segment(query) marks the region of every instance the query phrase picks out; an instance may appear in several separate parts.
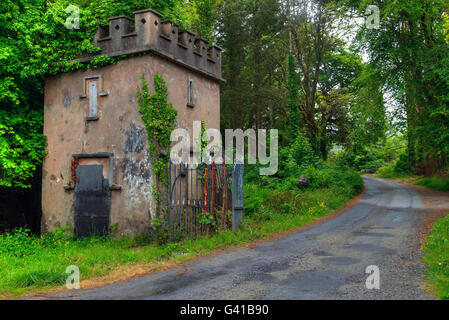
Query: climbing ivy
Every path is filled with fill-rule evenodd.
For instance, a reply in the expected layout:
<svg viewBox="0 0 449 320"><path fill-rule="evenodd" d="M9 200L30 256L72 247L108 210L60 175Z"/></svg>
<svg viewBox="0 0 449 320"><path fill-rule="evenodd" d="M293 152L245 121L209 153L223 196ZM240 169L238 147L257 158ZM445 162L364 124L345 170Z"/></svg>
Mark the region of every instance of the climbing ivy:
<svg viewBox="0 0 449 320"><path fill-rule="evenodd" d="M161 75L157 74L154 77L154 86L155 92L150 94L148 88L148 84L145 79L144 75L142 75L142 88L137 87L138 102L139 106L139 111L146 128L149 144L149 151L152 159L153 171L160 183L168 187L168 179L167 175L168 169L168 156L170 152L170 148L171 142L170 137L172 132L175 128L175 120L177 116L177 111L167 101L168 91L164 80ZM159 210L161 195L157 185L153 185L153 193L156 198Z"/></svg>
<svg viewBox="0 0 449 320"><path fill-rule="evenodd" d="M206 124L205 120L201 120L201 126L200 137L196 137L197 141L196 142L200 149L199 151L200 153L200 160L198 164L198 180L203 180L205 176L204 173L205 166L204 165L203 153L206 148L207 148L208 144L208 140Z"/></svg>

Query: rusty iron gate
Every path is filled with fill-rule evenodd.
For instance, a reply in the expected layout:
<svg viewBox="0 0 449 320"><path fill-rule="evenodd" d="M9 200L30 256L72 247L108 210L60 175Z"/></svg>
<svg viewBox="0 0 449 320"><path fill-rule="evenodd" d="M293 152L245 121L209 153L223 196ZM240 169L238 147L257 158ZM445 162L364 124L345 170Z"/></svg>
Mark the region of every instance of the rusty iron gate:
<svg viewBox="0 0 449 320"><path fill-rule="evenodd" d="M170 163L170 167L169 214L168 219L170 231L173 237L182 238L182 237L193 238L203 235L212 235L221 230L229 230L232 226L232 168L222 165L213 164L209 165L194 166L182 164L178 165Z"/></svg>

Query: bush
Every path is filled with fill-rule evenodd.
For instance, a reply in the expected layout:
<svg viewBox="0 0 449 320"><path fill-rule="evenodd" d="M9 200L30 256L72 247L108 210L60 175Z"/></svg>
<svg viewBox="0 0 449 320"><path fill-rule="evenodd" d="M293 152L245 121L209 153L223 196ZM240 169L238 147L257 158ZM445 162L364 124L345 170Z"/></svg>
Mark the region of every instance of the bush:
<svg viewBox="0 0 449 320"><path fill-rule="evenodd" d="M279 155L279 162L280 166L279 171L279 176L284 178L293 176L297 175L300 169L307 167L311 165L316 165L318 161L315 157L312 149L309 143L305 137L300 134L298 134L295 141L291 146L287 147L281 149Z"/></svg>
<svg viewBox="0 0 449 320"><path fill-rule="evenodd" d="M429 177L431 178L424 178L417 183L419 185L428 188L441 191L449 191L449 178Z"/></svg>
<svg viewBox="0 0 449 320"><path fill-rule="evenodd" d="M304 170L302 175L309 179L310 183L310 187L315 189L324 188L328 188L333 186L342 187L349 187L354 188L355 192L360 192L363 188L363 180L359 174L353 170L349 168L341 167L329 167L319 168L309 167L308 169Z"/></svg>
<svg viewBox="0 0 449 320"><path fill-rule="evenodd" d="M388 178L392 179L398 176L394 169L394 165L390 165L379 169L375 175L383 178Z"/></svg>
<svg viewBox="0 0 449 320"><path fill-rule="evenodd" d="M318 203L309 203L316 193L322 204L323 192L329 191L331 195L325 201L327 204L321 208L337 207L340 203L339 199L333 203L334 198L338 198L339 193L345 197L352 197L362 191L363 187L363 180L359 174L352 169L343 167L331 166L321 164L316 166L302 167L296 168L293 175L285 178L267 177L262 177L258 183L247 183L245 186L245 215L257 221L265 219L270 219L276 214L303 214L310 213L309 211L305 212L303 208L318 207ZM307 179L307 182L300 183L300 179ZM322 209L317 209L316 213Z"/></svg>
<svg viewBox="0 0 449 320"><path fill-rule="evenodd" d="M355 169L358 171L370 169L377 169L381 167L385 163L384 159L379 157L372 151L367 150L363 150L358 152L354 153L346 151L342 151L332 156L331 155L332 162L341 167L350 167Z"/></svg>
<svg viewBox="0 0 449 320"><path fill-rule="evenodd" d="M409 164L409 158L407 153L402 153L399 158L399 159L394 166L394 171L398 174L411 174L412 171Z"/></svg>
<svg viewBox="0 0 449 320"><path fill-rule="evenodd" d="M6 233L6 235L0 237L0 255L14 256L19 258L33 254L39 246L38 239L35 237L30 235L30 230L21 228L15 230L11 233Z"/></svg>
<svg viewBox="0 0 449 320"><path fill-rule="evenodd" d="M376 169L381 167L384 163L385 162L381 159L377 159L379 160L375 160L367 162L364 165L360 166L360 168L361 170Z"/></svg>

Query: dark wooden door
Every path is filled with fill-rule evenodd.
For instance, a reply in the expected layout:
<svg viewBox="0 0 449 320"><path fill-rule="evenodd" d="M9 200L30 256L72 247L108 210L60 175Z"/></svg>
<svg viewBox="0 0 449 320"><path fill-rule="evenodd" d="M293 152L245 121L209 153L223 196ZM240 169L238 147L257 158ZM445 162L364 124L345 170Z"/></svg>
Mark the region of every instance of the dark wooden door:
<svg viewBox="0 0 449 320"><path fill-rule="evenodd" d="M110 194L109 181L103 177L103 166L99 165L79 165L76 170L77 180L74 199L76 233L78 237L100 236L107 235L109 230L110 210Z"/></svg>

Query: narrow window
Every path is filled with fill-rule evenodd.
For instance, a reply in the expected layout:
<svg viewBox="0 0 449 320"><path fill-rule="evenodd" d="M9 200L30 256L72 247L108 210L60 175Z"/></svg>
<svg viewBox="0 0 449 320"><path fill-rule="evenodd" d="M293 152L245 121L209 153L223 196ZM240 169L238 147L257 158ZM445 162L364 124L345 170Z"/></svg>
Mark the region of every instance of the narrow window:
<svg viewBox="0 0 449 320"><path fill-rule="evenodd" d="M189 79L188 84L188 106L193 107L194 105L194 98L193 87L194 81L193 79Z"/></svg>
<svg viewBox="0 0 449 320"><path fill-rule="evenodd" d="M88 88L89 96L89 118L94 118L98 117L98 90L97 81L90 81L89 84Z"/></svg>

